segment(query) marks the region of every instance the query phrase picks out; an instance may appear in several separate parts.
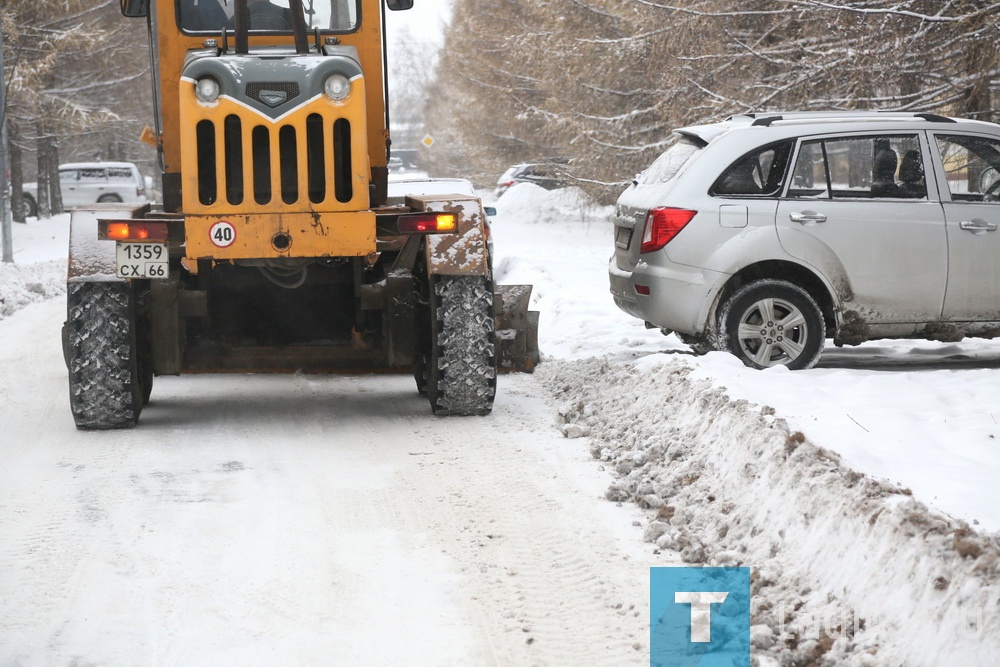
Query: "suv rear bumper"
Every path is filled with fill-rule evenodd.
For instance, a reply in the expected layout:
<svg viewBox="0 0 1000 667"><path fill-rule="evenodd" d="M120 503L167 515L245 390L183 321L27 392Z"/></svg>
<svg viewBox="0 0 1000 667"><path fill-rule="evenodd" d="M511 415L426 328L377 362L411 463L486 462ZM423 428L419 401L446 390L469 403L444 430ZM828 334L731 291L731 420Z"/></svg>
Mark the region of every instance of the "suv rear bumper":
<svg viewBox="0 0 1000 667"><path fill-rule="evenodd" d="M654 266L642 260L632 272L619 269L613 256L609 263L610 291L617 306L626 313L661 328L692 335L700 334L707 328L709 311L719 288L724 283L726 275L719 272L673 264L666 266ZM647 286L651 292L647 295L636 292L636 285Z"/></svg>

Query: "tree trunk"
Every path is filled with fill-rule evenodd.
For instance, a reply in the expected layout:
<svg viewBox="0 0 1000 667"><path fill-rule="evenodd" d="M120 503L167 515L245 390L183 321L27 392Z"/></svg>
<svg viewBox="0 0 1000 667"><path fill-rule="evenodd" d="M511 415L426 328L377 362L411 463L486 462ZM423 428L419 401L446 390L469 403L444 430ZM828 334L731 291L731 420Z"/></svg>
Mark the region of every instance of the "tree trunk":
<svg viewBox="0 0 1000 667"><path fill-rule="evenodd" d="M64 212L63 200L61 190L61 181L59 175L59 158L57 137L53 136L47 136L47 146L48 156L47 163L49 174L49 180L50 206L52 215L57 215Z"/></svg>
<svg viewBox="0 0 1000 667"><path fill-rule="evenodd" d="M964 66L965 72L972 78L972 83L963 91L962 102L962 115L979 120L990 121L992 113L990 88L991 84L990 74L994 67L997 59L997 50L995 45L989 40L981 38L966 45ZM966 30L975 30L981 28L981 18L973 24L968 26Z"/></svg>
<svg viewBox="0 0 1000 667"><path fill-rule="evenodd" d="M46 149L47 137L46 130L43 122L39 119L36 123L37 136L36 141L37 173L37 183L36 194L37 214L39 219L51 217L51 212L49 194L49 169L48 164L49 154Z"/></svg>
<svg viewBox="0 0 1000 667"><path fill-rule="evenodd" d="M20 138L16 123L10 119L8 126L9 160L11 192L12 219L16 222L22 223L26 222L27 208L23 200L23 155L19 144Z"/></svg>
<svg viewBox="0 0 1000 667"><path fill-rule="evenodd" d="M123 142L117 139L108 140L106 151L106 159L110 161L125 161L125 151Z"/></svg>

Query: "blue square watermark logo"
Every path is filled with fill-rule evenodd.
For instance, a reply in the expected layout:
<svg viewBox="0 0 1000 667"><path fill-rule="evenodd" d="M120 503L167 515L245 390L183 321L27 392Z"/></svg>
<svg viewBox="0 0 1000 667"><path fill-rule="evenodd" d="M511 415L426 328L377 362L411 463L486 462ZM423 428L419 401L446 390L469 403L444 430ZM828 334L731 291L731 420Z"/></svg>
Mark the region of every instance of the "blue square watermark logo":
<svg viewBox="0 0 1000 667"><path fill-rule="evenodd" d="M650 569L650 667L750 667L750 569L743 567L655 567Z"/></svg>

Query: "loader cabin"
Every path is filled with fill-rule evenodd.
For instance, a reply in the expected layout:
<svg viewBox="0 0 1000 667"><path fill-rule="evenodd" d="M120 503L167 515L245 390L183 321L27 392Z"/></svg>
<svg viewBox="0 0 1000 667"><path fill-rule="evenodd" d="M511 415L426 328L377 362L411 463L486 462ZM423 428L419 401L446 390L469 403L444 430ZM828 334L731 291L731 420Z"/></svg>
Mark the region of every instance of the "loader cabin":
<svg viewBox="0 0 1000 667"><path fill-rule="evenodd" d="M383 205L386 194L388 130L384 75L383 0L120 0L125 16L147 17L154 39L152 54L157 109L155 138L162 162L164 210L189 214L225 215L301 211L362 211ZM384 0L389 10L410 10L413 0ZM348 246L328 249L331 254L358 256L362 249ZM288 81L288 71L298 68L298 80ZM271 61L272 76L268 76L266 61Z"/></svg>

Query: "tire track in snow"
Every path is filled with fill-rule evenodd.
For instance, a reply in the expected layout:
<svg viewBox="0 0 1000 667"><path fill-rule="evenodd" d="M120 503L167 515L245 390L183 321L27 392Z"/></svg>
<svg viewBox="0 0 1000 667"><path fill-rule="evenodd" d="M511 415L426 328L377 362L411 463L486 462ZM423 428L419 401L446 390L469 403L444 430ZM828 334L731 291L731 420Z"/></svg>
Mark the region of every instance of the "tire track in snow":
<svg viewBox="0 0 1000 667"><path fill-rule="evenodd" d="M647 570L639 563L631 571L642 580L628 582L608 575L611 569L620 569L623 554L608 546L607 536L601 534L588 514L589 502L576 505L563 480L529 447L518 445L533 439L559 437L554 429L550 432L508 427L519 422L517 414L501 414L510 408L500 407L492 420L491 437L468 440L462 429L437 431L433 443L403 475L413 489L438 487L432 501L427 494L415 493L437 534L447 537L449 556L463 564L482 630L490 637L493 652L491 664L567 664L618 665L645 662L648 630ZM541 402L540 396L531 392L526 402ZM582 444L572 444L584 453Z"/></svg>

